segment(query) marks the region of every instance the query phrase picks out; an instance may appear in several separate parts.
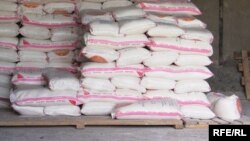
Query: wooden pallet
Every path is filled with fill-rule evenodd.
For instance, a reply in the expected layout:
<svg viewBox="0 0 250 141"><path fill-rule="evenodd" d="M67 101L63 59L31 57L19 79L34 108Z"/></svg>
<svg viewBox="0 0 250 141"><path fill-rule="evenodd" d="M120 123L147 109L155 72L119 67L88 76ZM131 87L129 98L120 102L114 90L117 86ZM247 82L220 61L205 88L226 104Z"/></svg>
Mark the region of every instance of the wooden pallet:
<svg viewBox="0 0 250 141"><path fill-rule="evenodd" d="M211 125L250 125L250 118L246 116L242 116L242 118L240 120L230 121L223 120L219 118L215 118L210 120L203 120L187 118L183 119L185 129L186 128L208 128L210 124Z"/></svg>
<svg viewBox="0 0 250 141"><path fill-rule="evenodd" d="M181 120L170 119L164 120L115 120L113 119L109 116L82 116L78 117L62 116L58 116L52 117L54 116L34 117L25 117L17 115L15 112L10 109L1 109L0 112L0 127L8 127L21 126L21 127L30 126L74 126L77 128L83 128L86 126L172 126L176 128L177 129L182 129L183 127L183 121Z"/></svg>
<svg viewBox="0 0 250 141"><path fill-rule="evenodd" d="M240 60L240 62L238 66L239 70L239 71L243 72L243 77L241 79L241 83L244 87L245 85L245 91L247 99L250 100L250 64L249 59L250 59L249 57L250 53L248 51L244 50L240 53L234 53L234 57L236 60Z"/></svg>

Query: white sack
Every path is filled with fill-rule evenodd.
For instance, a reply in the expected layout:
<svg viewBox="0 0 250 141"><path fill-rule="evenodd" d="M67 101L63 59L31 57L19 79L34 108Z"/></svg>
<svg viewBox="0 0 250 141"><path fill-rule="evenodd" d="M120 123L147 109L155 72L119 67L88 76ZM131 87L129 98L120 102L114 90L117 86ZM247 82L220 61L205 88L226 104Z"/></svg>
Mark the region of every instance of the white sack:
<svg viewBox="0 0 250 141"><path fill-rule="evenodd" d="M178 16L176 17L178 22L178 26L179 26L183 28L206 28L207 26L207 25L198 19L194 18L196 17L190 16Z"/></svg>
<svg viewBox="0 0 250 141"><path fill-rule="evenodd" d="M188 15L199 15L203 14L201 12L193 3L189 2L156 2L142 2L137 5L137 6L148 12L164 13L166 14L173 15L171 14Z"/></svg>
<svg viewBox="0 0 250 141"><path fill-rule="evenodd" d="M20 44L19 49L22 50L26 49L31 50L43 51L46 52L61 49L67 49L71 50L75 49L78 43L78 41L63 41L53 42L49 40L39 40L27 38L23 38L20 40Z"/></svg>
<svg viewBox="0 0 250 141"><path fill-rule="evenodd" d="M209 57L201 55L179 55L179 56L175 62L176 65L181 66L210 66L208 65L212 64L212 62Z"/></svg>
<svg viewBox="0 0 250 141"><path fill-rule="evenodd" d="M189 79L185 80L181 80L176 83L175 90L174 88L175 93L183 93L198 92L207 92L211 91L211 89L209 85L205 80L197 79Z"/></svg>
<svg viewBox="0 0 250 141"><path fill-rule="evenodd" d="M109 1L105 1L102 6L102 9L109 10L118 9L122 7L132 6L130 5L134 4L130 1L128 0L107 0Z"/></svg>
<svg viewBox="0 0 250 141"><path fill-rule="evenodd" d="M31 71L29 72L19 72L15 74L14 75L12 78L12 83L15 85L39 85L41 86L46 84L46 80L45 79L42 75L42 72L36 71Z"/></svg>
<svg viewBox="0 0 250 141"><path fill-rule="evenodd" d="M235 120L240 119L242 110L240 101L238 96L234 95L231 96L223 97L217 100L217 101L214 106L214 111L217 116L223 119L231 121Z"/></svg>
<svg viewBox="0 0 250 141"><path fill-rule="evenodd" d="M156 26L156 23L148 19L144 19L144 18L142 19L128 20L120 21L119 23L120 29L120 33L123 34L127 35L142 34L146 32L150 29Z"/></svg>
<svg viewBox="0 0 250 141"><path fill-rule="evenodd" d="M48 51L47 57L48 55L48 61L50 62L52 62L57 63L55 62L62 63L70 63L72 62L74 57L74 53L70 50L64 49L66 50L61 49L63 50L57 50L49 52Z"/></svg>
<svg viewBox="0 0 250 141"><path fill-rule="evenodd" d="M94 10L101 10L102 6L102 4L101 3L97 3L85 1L83 1L77 4L77 8L80 13L82 12Z"/></svg>
<svg viewBox="0 0 250 141"><path fill-rule="evenodd" d="M19 29L21 35L23 35L25 37L33 39L41 40L45 40L50 38L51 37L51 33L49 29L45 27L34 26L30 25L26 25Z"/></svg>
<svg viewBox="0 0 250 141"><path fill-rule="evenodd" d="M151 38L151 43L147 46L149 46L151 50L156 51L175 51L181 54L198 55L211 56L213 53L213 49L211 45L209 43L201 41L188 40L177 38L158 38L154 37L156 38Z"/></svg>
<svg viewBox="0 0 250 141"><path fill-rule="evenodd" d="M31 106L38 107L45 106L64 105L76 105L77 103L77 97L76 99L77 92L75 91L70 91L66 90L62 91L52 91L47 88L42 88L38 89L34 89L20 90L16 90L11 94L10 98L12 103L14 103L20 106Z"/></svg>
<svg viewBox="0 0 250 141"><path fill-rule="evenodd" d="M53 28L51 31L51 40L54 41L68 41L77 40L79 35L78 36L78 31L81 29L74 27L67 27L63 28Z"/></svg>
<svg viewBox="0 0 250 141"><path fill-rule="evenodd" d="M62 105L58 106L46 106L44 109L44 113L45 115L54 116L79 116L81 115L80 111L80 107L79 106L67 105Z"/></svg>
<svg viewBox="0 0 250 141"><path fill-rule="evenodd" d="M58 27L67 27L76 26L76 22L73 16L67 16L58 14L58 15L49 14L45 15L29 14L24 14L26 15L22 16L22 24L25 25L32 25L46 27L51 27L49 28Z"/></svg>
<svg viewBox="0 0 250 141"><path fill-rule="evenodd" d="M207 79L213 76L213 74L208 68L204 67L187 66L183 67L171 66L166 66L164 67L153 67L146 70L145 73L146 76L158 77L170 79L177 80L195 79Z"/></svg>
<svg viewBox="0 0 250 141"><path fill-rule="evenodd" d="M15 104L14 105L13 103L12 108L21 115L28 116L44 116L44 107L40 107L24 106L19 106Z"/></svg>
<svg viewBox="0 0 250 141"><path fill-rule="evenodd" d="M17 50L18 43L18 39L17 38L5 37L0 37L0 48L4 48L9 49Z"/></svg>
<svg viewBox="0 0 250 141"><path fill-rule="evenodd" d="M194 40L202 41L210 43L212 43L214 38L212 33L208 30L203 28L185 28L184 31L185 29L185 34L181 35L181 38L185 39Z"/></svg>
<svg viewBox="0 0 250 141"><path fill-rule="evenodd" d="M115 76L117 77L113 77L111 80L111 82L116 88L123 89L130 89L138 91L142 93L145 93L146 91L146 89L142 86L140 85L141 79L137 77L129 76Z"/></svg>
<svg viewBox="0 0 250 141"><path fill-rule="evenodd" d="M115 49L119 49L131 47L144 47L149 41L147 37L143 34L136 35L120 36L112 37L114 36L94 36L87 33L87 34L84 35L84 39L86 46L91 47L96 46L100 47L105 47Z"/></svg>
<svg viewBox="0 0 250 141"><path fill-rule="evenodd" d="M14 63L0 61L0 74L12 74L16 69L16 64Z"/></svg>
<svg viewBox="0 0 250 141"><path fill-rule="evenodd" d="M118 36L119 34L119 26L117 22L109 21L94 21L89 24L90 32L92 35L101 36Z"/></svg>
<svg viewBox="0 0 250 141"><path fill-rule="evenodd" d="M43 5L39 3L33 2L24 2L26 3L19 4L19 6L18 10L19 14L23 15L28 14L38 14L42 15L46 13L43 11Z"/></svg>
<svg viewBox="0 0 250 141"><path fill-rule="evenodd" d="M180 107L182 108L180 109L184 117L198 119L211 119L215 117L215 115L208 107L199 105L185 105Z"/></svg>
<svg viewBox="0 0 250 141"><path fill-rule="evenodd" d="M168 66L175 62L179 55L178 54L178 53L170 51L159 51L157 52L152 52L150 57L142 62L144 63L143 64L149 67L165 66Z"/></svg>
<svg viewBox="0 0 250 141"><path fill-rule="evenodd" d="M71 73L66 71L58 70L52 69L54 70L49 69L44 75L46 78L47 79L49 88L54 91L63 90L73 90L78 91L80 88L80 83L78 79L75 75Z"/></svg>
<svg viewBox="0 0 250 141"><path fill-rule="evenodd" d="M174 24L175 26L177 23L177 21L175 17L170 15L155 13L147 13L146 18L147 18L155 22L160 23Z"/></svg>
<svg viewBox="0 0 250 141"><path fill-rule="evenodd" d="M147 91L147 93L143 96L147 99L173 99L177 100L177 102L181 105L186 105L195 104L199 105L210 106L210 103L207 98L205 94L204 93L200 93L196 92L190 93L176 94L172 91L166 90L149 90L151 91Z"/></svg>
<svg viewBox="0 0 250 141"><path fill-rule="evenodd" d="M177 26L172 24L165 24L159 23L155 26L157 27L154 27L148 30L147 33L149 36L154 37L177 37L183 35L185 33L184 30Z"/></svg>
<svg viewBox="0 0 250 141"><path fill-rule="evenodd" d="M13 2L5 1L1 0L0 3L0 11L6 11L13 12L17 11L18 4L17 6L17 4Z"/></svg>
<svg viewBox="0 0 250 141"><path fill-rule="evenodd" d="M88 90L86 89L84 90L79 92L77 97L78 99L81 103L96 102L110 102L120 104L132 103L138 101L143 100L143 95L139 92L134 90L124 89L117 89L116 91L112 92L97 92L92 90Z"/></svg>
<svg viewBox="0 0 250 141"><path fill-rule="evenodd" d="M12 63L19 61L17 52L14 50L10 49L0 48L0 60L3 61L10 62L14 62Z"/></svg>
<svg viewBox="0 0 250 141"><path fill-rule="evenodd" d="M107 79L93 78L83 78L81 81L82 86L86 89L95 90L93 91L107 92L111 92L115 90L115 86L110 82L111 81Z"/></svg>
<svg viewBox="0 0 250 141"><path fill-rule="evenodd" d="M41 71L48 67L48 63L46 62L20 62L16 64L16 70L19 71L26 71L24 72L29 71Z"/></svg>
<svg viewBox="0 0 250 141"><path fill-rule="evenodd" d="M93 62L104 63L108 63L116 61L119 57L119 52L118 52L113 49L102 47L85 47L81 52L83 55L91 61Z"/></svg>
<svg viewBox="0 0 250 141"><path fill-rule="evenodd" d="M149 58L151 54L147 49L143 48L124 48L126 49L119 50L119 59L117 61L117 66L124 66L138 64L142 63L143 61Z"/></svg>
<svg viewBox="0 0 250 141"><path fill-rule="evenodd" d="M147 89L150 90L162 89L166 90L170 90L175 88L176 82L176 81L169 79L167 79L159 77L143 77L143 79L141 81L141 86L142 86Z"/></svg>
<svg viewBox="0 0 250 141"><path fill-rule="evenodd" d="M72 63L66 62L49 62L48 66L46 67L51 68L67 71L69 72L76 73L77 71L77 66L73 65Z"/></svg>
<svg viewBox="0 0 250 141"><path fill-rule="evenodd" d="M90 22L97 21L114 21L114 20L111 13L109 12L107 12L98 10L96 11L91 11L83 12L85 13L81 16L81 20L82 24L86 25L90 23Z"/></svg>
<svg viewBox="0 0 250 141"><path fill-rule="evenodd" d="M83 76L87 77L104 78L108 78L116 76L131 76L142 77L143 75L143 71L141 70L145 67L144 66L140 64L136 65L125 66L121 67L116 67L115 63L92 63L88 62L90 63L86 63L81 66L81 72Z"/></svg>
<svg viewBox="0 0 250 141"><path fill-rule="evenodd" d="M74 12L75 8L75 7L74 3L60 2L50 2L52 3L48 3L44 5L44 8L43 8L46 13L53 14L66 14L70 13L69 14Z"/></svg>
<svg viewBox="0 0 250 141"><path fill-rule="evenodd" d="M92 116L108 115L110 115L114 108L115 108L116 104L117 103L107 102L88 102L84 104L81 110L81 113L85 115Z"/></svg>
<svg viewBox="0 0 250 141"><path fill-rule="evenodd" d="M142 9L132 6L130 7L124 7L114 10L113 13L114 18L118 21L123 20L128 20L141 18L145 16L146 14Z"/></svg>
<svg viewBox="0 0 250 141"><path fill-rule="evenodd" d="M17 24L13 23L0 23L0 37L16 37L19 33L19 26Z"/></svg>
<svg viewBox="0 0 250 141"><path fill-rule="evenodd" d="M121 119L181 119L182 113L180 112L178 104L173 100L168 99L170 100L157 100L141 101L136 103L116 109L114 113L112 113L112 117L114 118Z"/></svg>
<svg viewBox="0 0 250 141"><path fill-rule="evenodd" d="M47 57L46 53L37 51L24 50L20 50L18 53L20 61L23 62L41 62L46 63L47 61Z"/></svg>
<svg viewBox="0 0 250 141"><path fill-rule="evenodd" d="M0 14L0 23L16 23L20 21L20 19L17 13L15 12L1 11Z"/></svg>
<svg viewBox="0 0 250 141"><path fill-rule="evenodd" d="M0 74L0 87L5 87L6 88L11 87L11 76L10 75L6 75Z"/></svg>

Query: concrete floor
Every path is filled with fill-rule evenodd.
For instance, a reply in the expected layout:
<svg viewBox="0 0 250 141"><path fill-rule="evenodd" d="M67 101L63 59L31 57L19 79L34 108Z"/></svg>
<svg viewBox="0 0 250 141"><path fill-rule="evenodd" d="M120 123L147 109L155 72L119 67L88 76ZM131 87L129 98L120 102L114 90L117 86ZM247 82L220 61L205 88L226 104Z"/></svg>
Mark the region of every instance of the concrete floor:
<svg viewBox="0 0 250 141"><path fill-rule="evenodd" d="M43 141L41 140L48 141L99 141L105 140L134 141L166 141L164 140L173 141L208 141L208 129L187 129L177 130L171 127L87 127L84 129L76 129L73 127L44 127L40 128L36 127L28 127L26 128L0 128L0 140L3 141ZM237 70L237 63L232 60L228 60L223 67L217 66L211 66L211 70L215 73L215 77L209 80L213 91L219 91L229 95L235 93L241 98L244 112L244 114L250 116L250 102L245 99L244 90L240 83L240 78L241 74Z"/></svg>

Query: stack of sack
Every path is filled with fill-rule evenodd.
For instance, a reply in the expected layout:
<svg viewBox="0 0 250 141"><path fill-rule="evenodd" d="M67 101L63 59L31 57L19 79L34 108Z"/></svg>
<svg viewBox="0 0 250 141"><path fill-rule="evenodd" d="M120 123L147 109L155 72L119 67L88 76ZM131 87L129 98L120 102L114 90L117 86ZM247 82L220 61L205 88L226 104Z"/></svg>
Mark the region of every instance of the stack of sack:
<svg viewBox="0 0 250 141"><path fill-rule="evenodd" d="M79 42L78 27L76 20L75 8L76 4L75 1L69 0L43 1L45 0L22 0L19 6L18 11L21 18L22 27L20 29L20 33L23 37L20 39L19 50L19 55L20 61L17 65L17 71L38 71L42 70L46 68L55 68L67 70L72 72L76 72L76 68L73 64L74 55L74 51L78 45Z"/></svg>
<svg viewBox="0 0 250 141"><path fill-rule="evenodd" d="M119 24L116 20L116 15L120 15L121 20L128 18L136 19L146 15L144 11L132 5L132 2L126 0L118 1L92 1L86 0L79 4L78 10L81 15L81 20L85 30L84 41L85 45L80 53L88 58L88 62L83 63L80 69L82 73L81 83L84 90L78 94L79 101L83 103L82 113L85 115L110 115L112 110L114 109L117 104L124 104L131 103L144 99L142 94L147 90L139 85L142 75L137 71L145 68L138 60L144 59L150 56L150 52L144 48L149 41L144 33L126 35L120 32ZM138 58L134 58L135 61L131 62L128 60L127 55L135 52L139 52L142 54ZM119 13L121 11L128 11L128 14ZM154 26L154 22L150 22L151 26ZM115 10L118 14L115 15ZM119 59L119 65L117 62Z"/></svg>
<svg viewBox="0 0 250 141"><path fill-rule="evenodd" d="M16 74L20 76L13 76L13 81L16 80L16 87L13 91L10 96L11 103L14 110L22 115L31 116L42 116L47 115L54 116L61 115L76 116L80 116L80 107L78 106L77 93L79 91L80 87L79 79L75 75L70 72L56 69L49 69L40 76L36 73L30 74L32 73L24 73ZM20 77L20 80L16 79L16 77Z"/></svg>
<svg viewBox="0 0 250 141"><path fill-rule="evenodd" d="M149 69L145 72L145 76L141 83L149 89L145 95L148 99L173 98L181 105L180 110L184 117L203 119L210 119L216 116L209 108L210 104L206 97L205 93L211 90L209 85L205 80L213 76L213 75L207 67L212 63L209 58L213 53L213 49L211 45L213 38L212 33L205 28L205 24L192 16L201 14L200 10L195 5L190 2L173 2L165 1L161 2L138 2L137 6L144 10L147 14L147 17L155 22L157 26L148 30L147 33L151 42L147 46L152 52L152 57L143 62ZM156 88L160 86L173 86L168 88Z"/></svg>
<svg viewBox="0 0 250 141"><path fill-rule="evenodd" d="M16 62L18 62L17 48L18 44L18 39L17 37L19 33L19 26L16 24L19 22L19 18L17 14L18 6L17 1L13 0L1 0L0 3L0 108L10 107L9 106L9 95L11 87L11 81L10 83L11 76L10 76L15 70Z"/></svg>
<svg viewBox="0 0 250 141"><path fill-rule="evenodd" d="M85 7L80 10L82 15L82 23L87 31L84 36L85 45L81 52L90 61L82 64L81 70L83 78L82 79L83 92L78 95L79 99L84 105L82 110L84 114L88 115L89 113L83 110L92 102L95 102L91 106L97 109L105 104L107 108L119 104L125 104L143 100L152 100L157 103L162 103L161 99L165 99L170 98L176 101L180 106L179 110L183 113L189 113L182 116L203 119L209 119L215 116L213 112L209 109L210 103L204 93L210 91L209 85L205 80L213 76L212 72L206 67L212 63L209 57L214 53L211 44L213 36L209 31L205 29L205 24L192 16L202 14L197 7L190 2L171 2L167 1L157 2L136 2L135 4L109 10L103 9L103 3L94 3L83 1L90 5ZM105 113L94 113L92 109L92 114L110 114L110 109ZM106 103L99 102L109 102L111 106Z"/></svg>
<svg viewBox="0 0 250 141"><path fill-rule="evenodd" d="M21 21L21 27L19 31L22 36L18 48L18 54L20 61L16 66L16 72L13 76L11 81L14 86L10 98L13 109L22 115L42 116L45 115L63 115L80 116L80 110L78 106L77 96L77 92L79 89L79 80L74 74L77 70L74 61L75 50L79 45L78 25L76 21L77 16L75 12L76 1L72 0L20 0L18 11Z"/></svg>

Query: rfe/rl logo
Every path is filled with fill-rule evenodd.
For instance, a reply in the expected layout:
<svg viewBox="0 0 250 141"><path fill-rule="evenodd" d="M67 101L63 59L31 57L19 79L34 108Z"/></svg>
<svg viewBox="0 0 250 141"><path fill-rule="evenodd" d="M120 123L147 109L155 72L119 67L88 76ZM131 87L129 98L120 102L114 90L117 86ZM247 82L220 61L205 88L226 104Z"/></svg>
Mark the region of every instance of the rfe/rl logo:
<svg viewBox="0 0 250 141"><path fill-rule="evenodd" d="M246 134L245 134L243 129L213 129L213 136L225 136L230 137L228 136L233 136L238 137L236 136L241 137L245 137L248 135Z"/></svg>
<svg viewBox="0 0 250 141"><path fill-rule="evenodd" d="M249 139L250 135L250 125L209 125L209 141L227 140L228 139L243 141L250 141Z"/></svg>

